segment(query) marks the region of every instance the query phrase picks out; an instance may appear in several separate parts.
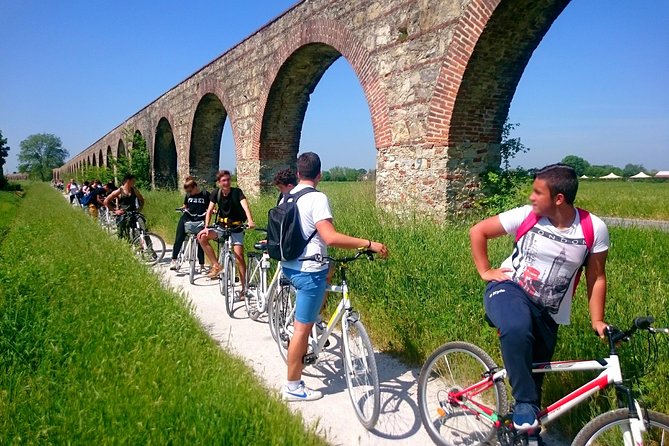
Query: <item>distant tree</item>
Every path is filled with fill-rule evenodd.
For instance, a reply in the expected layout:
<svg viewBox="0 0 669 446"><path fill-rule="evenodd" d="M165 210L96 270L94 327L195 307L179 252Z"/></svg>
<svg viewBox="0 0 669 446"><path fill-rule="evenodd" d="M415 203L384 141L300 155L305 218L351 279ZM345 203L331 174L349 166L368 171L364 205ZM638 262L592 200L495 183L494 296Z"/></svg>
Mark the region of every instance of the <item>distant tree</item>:
<svg viewBox="0 0 669 446"><path fill-rule="evenodd" d="M640 172L645 172L646 170L644 166L639 164L633 164L629 163L625 165L626 166L622 169L623 171L623 176L628 177L630 177L639 173Z"/></svg>
<svg viewBox="0 0 669 446"><path fill-rule="evenodd" d="M45 181L51 180L52 176L52 169L62 166L68 155L68 151L62 147L62 142L60 138L52 134L36 134L29 136L20 143L20 151L18 156L19 162L19 172L26 173L35 178Z"/></svg>
<svg viewBox="0 0 669 446"><path fill-rule="evenodd" d="M590 167L590 163L584 159L578 156L574 155L568 155L561 160L561 162L570 166L574 169L579 177L585 174Z"/></svg>
<svg viewBox="0 0 669 446"><path fill-rule="evenodd" d="M502 133L502 139L500 149L501 166L504 171L509 171L511 166L510 165L511 160L520 153L527 153L530 149L524 145L519 137L511 138L511 132L521 125L518 123L510 123L507 118L503 126Z"/></svg>
<svg viewBox="0 0 669 446"><path fill-rule="evenodd" d="M332 181L331 176L329 171L323 171L322 174L322 181Z"/></svg>
<svg viewBox="0 0 669 446"><path fill-rule="evenodd" d="M146 141L139 132L134 132L132 143L132 148L130 151L130 170L137 178L136 183L138 187L147 189L151 187L150 161Z"/></svg>
<svg viewBox="0 0 669 446"><path fill-rule="evenodd" d="M599 177L604 176L610 173L613 173L620 176L623 176L623 171L621 168L611 165L591 165L586 171L585 175L592 177Z"/></svg>
<svg viewBox="0 0 669 446"><path fill-rule="evenodd" d="M4 175L4 166L6 162L6 159L8 155L8 152L10 148L7 144L7 139L3 137L2 131L0 129L0 175Z"/></svg>

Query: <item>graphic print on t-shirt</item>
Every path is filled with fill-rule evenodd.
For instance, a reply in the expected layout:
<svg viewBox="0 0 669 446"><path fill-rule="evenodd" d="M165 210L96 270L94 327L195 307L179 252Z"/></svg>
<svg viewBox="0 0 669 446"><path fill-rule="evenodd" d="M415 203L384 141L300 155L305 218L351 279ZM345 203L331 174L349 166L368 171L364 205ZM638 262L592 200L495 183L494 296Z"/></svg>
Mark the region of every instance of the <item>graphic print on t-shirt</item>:
<svg viewBox="0 0 669 446"><path fill-rule="evenodd" d="M534 227L521 239L516 247L512 256L513 274L512 280L519 284L529 295L534 298L552 314L558 313L562 301L570 289L571 283L587 255L587 246L584 238L570 238L554 234Z"/></svg>

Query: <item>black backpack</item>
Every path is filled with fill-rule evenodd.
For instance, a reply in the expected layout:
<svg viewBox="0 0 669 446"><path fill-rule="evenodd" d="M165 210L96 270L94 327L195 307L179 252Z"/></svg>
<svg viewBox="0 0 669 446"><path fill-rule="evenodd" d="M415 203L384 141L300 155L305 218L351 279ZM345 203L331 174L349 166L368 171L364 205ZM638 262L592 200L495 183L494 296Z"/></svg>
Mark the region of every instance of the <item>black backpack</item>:
<svg viewBox="0 0 669 446"><path fill-rule="evenodd" d="M268 214L267 237L267 247L269 255L272 259L283 261L294 260L300 256L309 242L317 232L316 230L305 240L301 228L299 211L297 205L297 200L308 193L316 192L316 189L310 187L301 190L294 194L286 194L284 202L269 210Z"/></svg>

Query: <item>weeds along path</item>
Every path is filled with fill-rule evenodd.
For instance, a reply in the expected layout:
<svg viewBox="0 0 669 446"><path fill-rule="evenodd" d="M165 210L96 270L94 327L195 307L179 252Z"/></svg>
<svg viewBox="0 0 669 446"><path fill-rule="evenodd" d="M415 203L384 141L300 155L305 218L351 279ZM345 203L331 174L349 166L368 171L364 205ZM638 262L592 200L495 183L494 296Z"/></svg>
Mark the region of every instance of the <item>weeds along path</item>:
<svg viewBox="0 0 669 446"><path fill-rule="evenodd" d="M304 379L308 386L323 392L324 396L321 400L302 403L290 403L289 407L295 411L299 411L309 425L317 424L319 432L331 443L339 445L428 445L432 443L422 425L416 401L417 382L420 370L406 366L388 355L377 352L376 357L381 387L381 416L374 432L369 432L358 422L349 398L342 370L342 361L339 355L341 339L336 335L331 341L331 345L319 366L305 369ZM168 263L164 262L155 268L163 278L165 283L185 293L193 305L194 313L211 336L225 349L242 357L269 388L279 391L285 382L286 367L271 336L266 320L253 321L247 316L244 304L240 302L235 304L234 319L227 316L223 297L219 293L217 282L198 276L193 286L189 283L187 274L169 271ZM569 443L548 439L548 445L562 446Z"/></svg>

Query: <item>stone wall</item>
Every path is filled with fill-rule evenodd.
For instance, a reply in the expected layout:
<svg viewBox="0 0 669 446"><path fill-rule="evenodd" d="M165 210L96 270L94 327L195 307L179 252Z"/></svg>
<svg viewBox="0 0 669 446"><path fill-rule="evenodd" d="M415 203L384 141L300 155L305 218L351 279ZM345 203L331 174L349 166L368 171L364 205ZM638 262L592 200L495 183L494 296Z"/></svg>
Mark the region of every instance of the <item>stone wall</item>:
<svg viewBox="0 0 669 446"><path fill-rule="evenodd" d="M309 97L327 68L339 57L345 57L359 79L369 106L377 150L377 203L390 210L417 210L441 218L468 209L477 192L479 172L499 161L500 131L516 86L535 47L569 0L305 0L152 102L60 168L65 172L82 168L93 154L102 152L105 163L110 151L116 157L126 129L139 130L147 141L154 168L154 181L164 184L165 177L181 179L191 173L210 180L217 166L222 126L229 116L235 143L239 184L249 193L256 194L278 169L294 165ZM176 173L172 159L171 150L176 152ZM174 140L165 142L168 132Z"/></svg>

